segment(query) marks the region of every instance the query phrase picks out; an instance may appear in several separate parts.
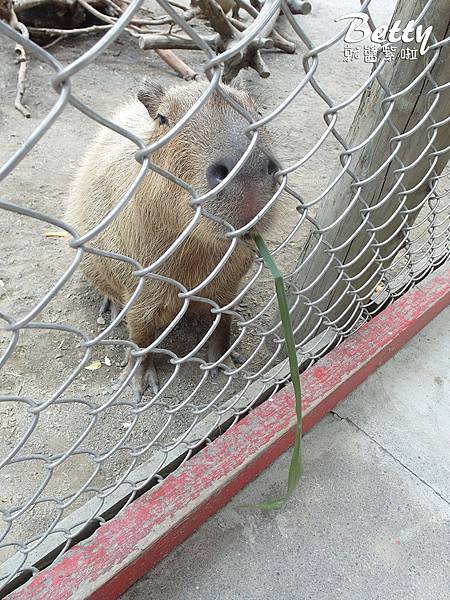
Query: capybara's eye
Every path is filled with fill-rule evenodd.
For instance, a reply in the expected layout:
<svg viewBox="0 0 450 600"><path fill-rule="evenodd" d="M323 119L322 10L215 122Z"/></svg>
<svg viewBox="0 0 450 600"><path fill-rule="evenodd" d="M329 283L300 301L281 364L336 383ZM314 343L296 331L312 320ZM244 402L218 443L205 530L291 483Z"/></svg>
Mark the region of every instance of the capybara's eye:
<svg viewBox="0 0 450 600"><path fill-rule="evenodd" d="M167 125L168 123L168 118L163 115L159 113L157 115L157 119L159 120L159 124L162 125Z"/></svg>

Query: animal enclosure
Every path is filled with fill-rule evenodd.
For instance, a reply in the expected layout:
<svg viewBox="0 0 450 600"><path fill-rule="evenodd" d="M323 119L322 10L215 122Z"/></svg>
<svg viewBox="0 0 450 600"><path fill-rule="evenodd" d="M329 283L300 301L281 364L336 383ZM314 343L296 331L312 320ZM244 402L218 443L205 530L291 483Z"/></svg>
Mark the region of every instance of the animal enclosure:
<svg viewBox="0 0 450 600"><path fill-rule="evenodd" d="M222 49L213 48L168 0L157 0L159 13L169 15L199 52L181 52L184 60L196 69L207 86L188 112L157 143L149 144L109 118L139 90L144 74L168 87L183 84L149 51L130 43L124 31L143 1L135 0L118 20L99 37L65 42L45 51L0 20L3 77L8 91L2 99L0 263L0 481L0 589L6 594L138 497L288 382L289 376L271 276L255 252L251 266L233 300L222 306L202 293L243 243L252 246L247 235L263 213L239 228L225 224L226 251L204 280L190 290L177 280L165 281L181 298L181 309L147 347L140 348L128 337L126 321L147 280L159 281L162 266L182 252L185 241L196 232L202 220L216 217L204 214L205 199L230 186L250 157L264 126L270 129L279 169L273 176L277 188L271 201L279 207L277 218L263 235L283 275L288 293L300 365L302 371L449 258L450 244L447 160L450 124L448 11L443 0L400 2L397 7L375 2L316 3L310 16L294 16L285 0L267 0L255 15L249 14L243 35ZM84 278L80 268L88 253L101 254L94 242L131 202L150 169L189 193L192 216L181 235L149 265L132 260L135 291L116 316L98 313L102 297ZM248 148L215 190L200 193L153 162L151 154L177 136L214 93L247 121ZM138 175L111 212L83 235L65 217L70 185L94 135L106 127L133 143ZM223 72L253 41L270 38L265 26L281 13L276 29L296 44L296 53L261 52L272 76L260 79L261 71L242 71L240 84L259 100L256 119L236 105L222 81ZM347 42L351 19L338 19L356 11L366 13L368 32L397 20L431 29L426 50L421 54L421 39ZM138 367L144 356L153 355L160 382L158 393L149 388L139 397L129 386L133 372L114 390L127 349ZM8 59L17 42L33 59L26 99L33 117L27 120L14 111L15 67ZM208 359L207 342L226 315L233 318L231 345L215 364ZM210 318L189 313L198 301L210 305ZM116 263L131 259L114 251L104 259ZM243 358L242 364L227 360L236 350Z"/></svg>

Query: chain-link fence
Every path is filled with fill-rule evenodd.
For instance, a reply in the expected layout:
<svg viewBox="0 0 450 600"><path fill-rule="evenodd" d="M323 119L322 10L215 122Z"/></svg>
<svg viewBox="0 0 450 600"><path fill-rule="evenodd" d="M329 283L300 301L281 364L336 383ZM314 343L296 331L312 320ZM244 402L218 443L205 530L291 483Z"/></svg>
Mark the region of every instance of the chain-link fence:
<svg viewBox="0 0 450 600"><path fill-rule="evenodd" d="M117 39L143 1L136 0L92 47L66 64L0 21L0 32L50 68L53 103L42 121L3 163L0 179L14 174L28 156L39 162L40 142L58 130L60 161L82 162L71 154L61 117L69 105L102 127L92 150L88 149L68 200L46 204L44 196L30 199L26 181L9 200L2 194L0 206L5 225L1 262L13 264L14 277L1 279L3 297L0 364L2 368L0 464L1 483L0 580L3 590L20 575L28 576L121 509L289 380L272 282L250 239L252 231L261 230L285 276L302 370L448 258L450 242L446 164L448 156L449 108L448 10L443 1L400 2L394 12L404 25L411 19L424 35L431 24L429 39L406 38L353 41L351 17L334 24L337 32L319 41L308 39L306 22L294 16L285 0L267 0L240 39L218 54L167 0L157 1L203 54L204 84L188 83L185 89L149 84L110 120L92 106L103 91L99 82L90 90L92 102L81 100L73 90L78 76L88 72ZM223 70L257 39L280 9L297 43L301 61L278 63L288 74L290 93L256 109L244 90L222 84ZM90 299L99 300L79 274L83 266L94 287L107 294L112 318L94 312ZM330 51L341 68L327 75L337 83L333 94L320 77L331 63ZM300 109L308 95L322 117L322 123ZM363 80L352 82L352 66L358 59L367 66ZM299 126L282 127L289 110ZM24 242L31 229L38 231L39 241ZM129 364L121 377L119 367L125 353ZM28 279L36 293L21 294ZM370 16L365 25L372 33L376 26ZM368 0L358 10L370 15ZM318 5L318 19L330 18ZM278 150L289 139L287 151ZM70 204L67 218L63 204Z"/></svg>

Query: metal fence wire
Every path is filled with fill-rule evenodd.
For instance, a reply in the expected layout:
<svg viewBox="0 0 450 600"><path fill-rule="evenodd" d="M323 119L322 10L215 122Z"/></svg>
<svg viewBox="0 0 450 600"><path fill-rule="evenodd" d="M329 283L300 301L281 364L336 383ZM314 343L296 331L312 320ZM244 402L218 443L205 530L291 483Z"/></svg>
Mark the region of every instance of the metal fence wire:
<svg viewBox="0 0 450 600"><path fill-rule="evenodd" d="M448 27L436 32L436 2L401 2L398 6L416 5L415 26L434 26L427 51L409 62L406 49L415 44L400 42L403 56L391 60L392 41L377 46L370 75L345 101L335 101L319 78L329 50L344 46L342 65L357 57L356 44L343 42L351 24L348 19L340 23L340 32L318 46L305 33L301 19L292 15L286 0L267 0L258 16L240 39L218 55L166 0L156 0L204 55L204 89L188 110L151 145L125 124L111 121L78 98L72 91L72 79L92 65L119 36L144 0L134 0L118 21L85 52L67 66L0 20L0 34L24 46L29 55L50 66L54 103L40 124L0 168L1 180L12 174L48 132L60 126L61 113L69 105L129 144L137 172L127 189L120 190L113 209L81 233L60 214L47 213L40 202L29 203L25 189L22 204L0 198L1 218L20 228L22 216L47 231L67 234L56 241L70 253L70 262L60 261L57 279L30 309L15 299L13 293L2 296L0 362L2 368L0 464L1 485L0 588L7 591L12 582L37 571L47 555L59 556L81 535L122 509L225 428L289 381L271 277L252 248L248 233L273 204L282 224L275 235L266 230L270 249L283 271L290 303L300 364L303 370L448 258L450 242L446 162L448 155ZM238 224L223 223L219 215L206 211L206 202L231 186L249 167L264 138L264 128L276 125L307 91L323 103L323 127L309 149L298 140L297 153L272 164L273 193L259 213ZM273 110L250 114L222 82L223 69L251 43L280 9L288 20L302 56L303 72L291 72L292 92ZM247 147L208 192L193 187L153 159L217 98L246 122ZM180 235L144 264L113 249L103 250L95 242L114 224L153 170L190 198L191 216ZM128 265L136 286L111 318L89 312L91 319L77 320L81 310L69 288L80 275L82 261L101 256L107 272ZM164 268L179 257L204 222L220 224L226 249L209 274L190 289ZM181 299L175 315L157 331L153 341L141 347L128 337L126 323L148 281ZM222 304L203 292L224 270L242 246L254 261L231 299ZM331 158L322 191L310 196L301 184L302 174L331 140L337 150L335 164ZM142 396L127 385L148 355L153 355L160 382L159 392L150 386ZM233 323L232 343L212 361L206 346L216 330L231 316ZM124 351L131 352L133 370L114 388ZM73 320L58 319L58 302L74 302ZM349 108L356 111L349 134L340 127L340 116ZM189 315L201 302L207 304L211 319ZM18 387L19 358L25 373ZM22 248L31 266L33 251ZM15 276L29 278L30 266ZM359 9L370 16L368 0ZM229 362L237 351L243 360ZM2 252L2 263L14 258ZM45 377L52 368L58 376Z"/></svg>

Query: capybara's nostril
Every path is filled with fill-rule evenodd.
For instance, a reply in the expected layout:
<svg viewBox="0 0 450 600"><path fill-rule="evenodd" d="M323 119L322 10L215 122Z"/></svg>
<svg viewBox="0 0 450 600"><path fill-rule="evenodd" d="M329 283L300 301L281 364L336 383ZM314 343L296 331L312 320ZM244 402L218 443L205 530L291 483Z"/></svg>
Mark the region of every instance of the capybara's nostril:
<svg viewBox="0 0 450 600"><path fill-rule="evenodd" d="M226 165L222 163L216 163L209 166L207 170L207 179L210 186L212 189L218 185L226 178L230 171Z"/></svg>
<svg viewBox="0 0 450 600"><path fill-rule="evenodd" d="M280 170L281 167L278 162L272 159L269 159L268 162L267 166L267 170L269 175L275 175L276 172Z"/></svg>

